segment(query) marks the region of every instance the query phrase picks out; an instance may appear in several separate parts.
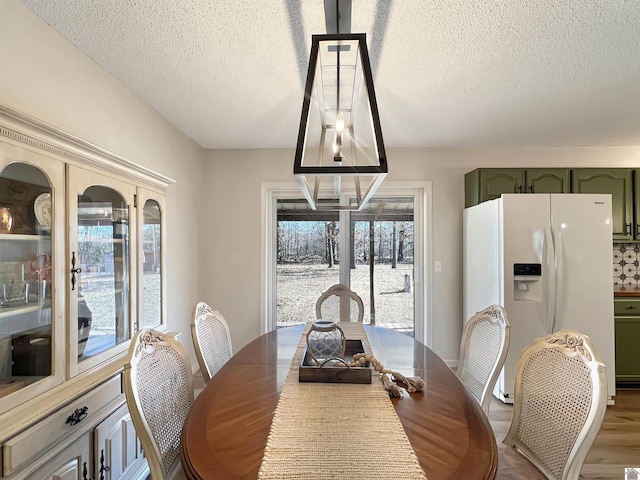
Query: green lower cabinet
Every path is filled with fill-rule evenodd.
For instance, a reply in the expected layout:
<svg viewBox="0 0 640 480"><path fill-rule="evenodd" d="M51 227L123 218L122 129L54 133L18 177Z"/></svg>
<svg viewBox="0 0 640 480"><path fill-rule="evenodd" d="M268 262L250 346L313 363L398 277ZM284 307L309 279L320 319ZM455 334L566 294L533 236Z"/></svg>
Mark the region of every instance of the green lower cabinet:
<svg viewBox="0 0 640 480"><path fill-rule="evenodd" d="M629 169L573 169L572 193L584 193L611 194L612 198L613 230L613 241L633 241L633 170Z"/></svg>
<svg viewBox="0 0 640 480"><path fill-rule="evenodd" d="M635 178L634 182L635 188L635 240L640 241L640 169L636 169L634 172Z"/></svg>
<svg viewBox="0 0 640 480"><path fill-rule="evenodd" d="M616 299L614 303L616 313L615 320L615 353L616 363L615 367L616 381L618 387L640 387L640 299Z"/></svg>

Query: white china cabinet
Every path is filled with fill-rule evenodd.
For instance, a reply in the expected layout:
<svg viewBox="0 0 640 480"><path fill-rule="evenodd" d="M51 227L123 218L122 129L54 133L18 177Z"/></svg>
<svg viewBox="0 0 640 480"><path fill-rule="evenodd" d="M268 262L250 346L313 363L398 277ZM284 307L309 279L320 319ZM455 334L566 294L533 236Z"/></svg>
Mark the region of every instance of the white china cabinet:
<svg viewBox="0 0 640 480"><path fill-rule="evenodd" d="M164 241L165 192L171 180L27 116L0 106L0 475L1 479L87 478L146 478L148 469L126 407L121 378L124 359L133 334L141 327L165 328Z"/></svg>

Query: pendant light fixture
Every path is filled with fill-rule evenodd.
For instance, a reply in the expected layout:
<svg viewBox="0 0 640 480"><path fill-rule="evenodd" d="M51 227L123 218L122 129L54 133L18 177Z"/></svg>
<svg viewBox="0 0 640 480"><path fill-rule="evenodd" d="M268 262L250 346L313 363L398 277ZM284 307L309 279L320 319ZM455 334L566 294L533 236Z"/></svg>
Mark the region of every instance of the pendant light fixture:
<svg viewBox="0 0 640 480"><path fill-rule="evenodd" d="M360 210L370 200L388 172L387 163L374 88L365 34L339 33L350 28L351 0L325 0L325 14L328 34L322 35L313 35L309 65L294 164L294 175L311 208L315 210ZM342 188L349 188L349 199L341 202Z"/></svg>

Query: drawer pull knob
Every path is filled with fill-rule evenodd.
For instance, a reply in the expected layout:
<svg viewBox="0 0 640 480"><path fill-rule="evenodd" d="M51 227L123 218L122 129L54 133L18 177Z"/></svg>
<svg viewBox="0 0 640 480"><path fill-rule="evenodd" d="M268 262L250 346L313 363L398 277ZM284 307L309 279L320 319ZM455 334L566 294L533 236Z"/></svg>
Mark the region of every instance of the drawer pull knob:
<svg viewBox="0 0 640 480"><path fill-rule="evenodd" d="M88 408L87 406L83 406L83 407L75 410L73 414L70 415L67 419L65 423L70 424L71 426L75 425L79 423L85 418L87 417L88 413Z"/></svg>
<svg viewBox="0 0 640 480"><path fill-rule="evenodd" d="M640 308L639 306L631 305L630 305L625 308L628 310L632 309L636 309Z"/></svg>

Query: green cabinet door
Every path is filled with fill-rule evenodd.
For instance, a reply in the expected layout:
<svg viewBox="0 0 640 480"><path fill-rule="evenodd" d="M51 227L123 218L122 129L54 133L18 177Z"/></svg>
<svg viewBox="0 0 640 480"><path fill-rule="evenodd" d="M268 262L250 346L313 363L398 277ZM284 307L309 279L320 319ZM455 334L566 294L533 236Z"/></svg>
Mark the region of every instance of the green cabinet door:
<svg viewBox="0 0 640 480"><path fill-rule="evenodd" d="M570 173L570 169L526 169L525 173L526 187L526 193L571 193Z"/></svg>
<svg viewBox="0 0 640 480"><path fill-rule="evenodd" d="M633 240L633 193L632 189L633 179L633 171L629 169L573 169L572 189L573 193L589 193L612 194L613 234L613 239L619 241Z"/></svg>
<svg viewBox="0 0 640 480"><path fill-rule="evenodd" d="M615 352L616 363L615 368L616 380L618 384L631 383L640 383L640 350L637 345L640 340L640 317L633 317L615 317Z"/></svg>
<svg viewBox="0 0 640 480"><path fill-rule="evenodd" d="M482 201L491 200L498 198L505 193L523 193L525 188L525 171L521 169L483 169L480 173L480 194Z"/></svg>
<svg viewBox="0 0 640 480"><path fill-rule="evenodd" d="M465 207L469 207L488 200L492 200L498 198L504 193L523 193L525 190L525 169L477 169L465 175Z"/></svg>
<svg viewBox="0 0 640 480"><path fill-rule="evenodd" d="M614 299L615 331L615 365L616 383L620 386L640 386L640 348L637 347L640 345L640 298L618 297Z"/></svg>

